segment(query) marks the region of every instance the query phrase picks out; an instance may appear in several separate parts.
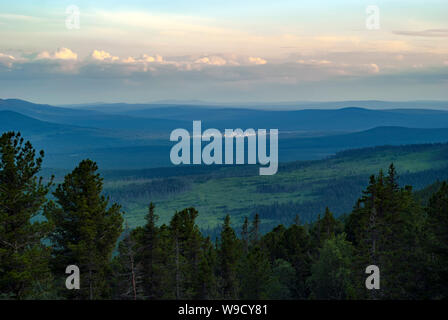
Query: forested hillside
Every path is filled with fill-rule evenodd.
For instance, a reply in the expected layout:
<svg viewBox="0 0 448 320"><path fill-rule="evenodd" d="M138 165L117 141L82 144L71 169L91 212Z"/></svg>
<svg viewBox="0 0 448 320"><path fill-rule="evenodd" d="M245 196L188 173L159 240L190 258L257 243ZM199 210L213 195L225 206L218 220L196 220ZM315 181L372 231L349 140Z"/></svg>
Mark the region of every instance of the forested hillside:
<svg viewBox="0 0 448 320"><path fill-rule="evenodd" d="M127 213L126 219L131 227L143 225L148 201L155 202L161 223L168 223L174 211L193 205L200 213L197 222L203 232L214 237L225 215L230 214L235 223L241 224L246 216L252 218L257 212L261 219L261 231L266 232L280 223L287 225L291 224L298 213L303 222L310 222L317 219L317 214L324 211L326 206L330 207L336 216L350 212L368 181L371 174L387 167L393 162L400 174L400 183L413 185L416 191L438 180L448 179L448 144L428 144L427 145L389 146L353 150L341 152L327 159L316 161L299 161L281 164L276 175L268 177L258 176L257 166L185 167L167 168L159 171L155 169L141 170L104 171L105 181L105 193L121 204Z"/></svg>
<svg viewBox="0 0 448 320"><path fill-rule="evenodd" d="M205 237L196 222L201 212L190 206L174 210L166 223L159 223L157 208L149 202L144 224L131 229L124 219L128 215L121 206L103 195L103 180L94 161L84 160L56 186L53 178L45 181L39 177L44 155L43 151L39 153L19 135L11 132L1 135L0 143L0 297L6 299L439 299L448 297L447 277L448 239L448 184L440 181L415 194L411 185L401 185L394 163L369 176L351 210L337 219L332 212L332 207L314 211L317 219L304 221L299 211L285 213L294 220L287 225L280 223L266 232L261 231L262 217L258 214L239 223L228 214L221 220L217 238ZM403 147L395 150L395 155L404 154L405 158L396 158L402 163L415 151L417 159L432 158L435 170L444 168L442 164L437 165L436 157L446 153L446 145ZM65 269L70 263L80 267L82 282L80 290L66 290L65 285ZM381 270L381 290L365 290L365 267L374 264ZM192 186L179 184L171 176L159 191L152 182L147 187L155 193L173 194L185 192ZM349 159L371 159L371 150L356 150L334 156L332 166ZM311 168L309 162L285 165L284 170L292 175L298 170L306 172ZM415 179L415 173L430 179L440 173L408 167L409 179ZM263 187L258 192L292 192L291 187ZM237 170L215 174L240 178ZM390 150L376 148L375 153L387 155ZM340 202L344 197L343 189L338 196ZM416 167L426 169L423 162ZM223 192L220 197L230 199ZM287 206L280 211L289 211Z"/></svg>

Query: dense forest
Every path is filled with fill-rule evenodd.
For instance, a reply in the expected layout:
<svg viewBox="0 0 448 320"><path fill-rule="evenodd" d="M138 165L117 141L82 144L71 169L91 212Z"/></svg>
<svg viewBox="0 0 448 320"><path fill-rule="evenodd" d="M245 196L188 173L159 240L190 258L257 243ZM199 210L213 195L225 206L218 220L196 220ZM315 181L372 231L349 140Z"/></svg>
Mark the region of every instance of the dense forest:
<svg viewBox="0 0 448 320"><path fill-rule="evenodd" d="M371 176L351 212L336 219L329 208L324 209L315 221L304 223L298 213L292 223L283 223L268 231L260 229L262 218L274 211L289 209L280 205L245 219L241 226L232 225L231 217L227 214L216 238L204 237L195 221L200 213L192 207L174 213L169 223L159 225L156 206L149 202L145 225L132 229L126 226L123 209L103 194L103 180L94 161L84 160L55 187L52 179L47 181L39 177L44 153L38 153L19 133L9 132L0 137L0 298L9 299L281 299L448 299L448 184L440 181L416 196L411 186L400 186L394 165ZM366 268L369 264L378 266L381 274L381 289L366 290ZM79 290L66 290L67 265L77 265L81 271L81 285ZM259 188L258 192L289 192L281 187L265 185ZM167 184L160 187L167 193L190 187L186 184L175 186ZM157 192L157 185L151 184L142 197L148 197ZM344 203L344 194L334 185L334 196Z"/></svg>

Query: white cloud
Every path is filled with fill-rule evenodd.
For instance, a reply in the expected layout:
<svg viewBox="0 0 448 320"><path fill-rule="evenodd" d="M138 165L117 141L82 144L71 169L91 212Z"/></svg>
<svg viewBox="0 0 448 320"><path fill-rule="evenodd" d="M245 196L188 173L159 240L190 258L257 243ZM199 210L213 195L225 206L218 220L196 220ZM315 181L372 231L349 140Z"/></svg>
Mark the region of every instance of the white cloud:
<svg viewBox="0 0 448 320"><path fill-rule="evenodd" d="M133 57L129 56L128 58L122 60L123 63L128 63L133 64L131 63L136 63L136 61Z"/></svg>
<svg viewBox="0 0 448 320"><path fill-rule="evenodd" d="M143 54L143 56L142 57L145 62L156 62L160 63L163 62L163 57L159 55L152 56L146 55L148 54Z"/></svg>
<svg viewBox="0 0 448 320"><path fill-rule="evenodd" d="M332 62L328 60L318 60L314 59L306 60L301 59L297 61L297 63L307 65L330 65Z"/></svg>
<svg viewBox="0 0 448 320"><path fill-rule="evenodd" d="M378 65L374 63L370 63L372 64L368 64L367 67L369 71L369 73L379 73L380 71L380 69Z"/></svg>
<svg viewBox="0 0 448 320"><path fill-rule="evenodd" d="M92 52L91 56L94 60L103 61L109 61L107 62L115 61L119 60L119 58L115 56L113 56L109 53L103 50L96 50L96 49Z"/></svg>
<svg viewBox="0 0 448 320"><path fill-rule="evenodd" d="M5 65L10 68L16 60L16 58L14 56L6 54L0 53L0 63Z"/></svg>
<svg viewBox="0 0 448 320"><path fill-rule="evenodd" d="M134 57L130 56L127 58L122 60L123 63L131 64L142 63L163 63L165 62L163 57L162 56L157 54L155 56L147 55L149 54L144 54L139 57Z"/></svg>
<svg viewBox="0 0 448 320"><path fill-rule="evenodd" d="M264 59L259 57L249 57L248 59L250 63L252 63L258 65L263 65L267 63L268 62Z"/></svg>
<svg viewBox="0 0 448 320"><path fill-rule="evenodd" d="M37 59L46 59L67 60L77 60L78 56L76 53L71 50L67 48L61 48L56 51L52 53L47 52L49 51L44 51L38 54Z"/></svg>
<svg viewBox="0 0 448 320"><path fill-rule="evenodd" d="M227 61L223 58L219 56L209 56L211 57L206 56L198 59L194 61L194 63L203 64L214 65L218 66L222 66L227 64Z"/></svg>
<svg viewBox="0 0 448 320"><path fill-rule="evenodd" d="M0 54L0 59L11 60L15 60L15 57L14 56L1 53Z"/></svg>

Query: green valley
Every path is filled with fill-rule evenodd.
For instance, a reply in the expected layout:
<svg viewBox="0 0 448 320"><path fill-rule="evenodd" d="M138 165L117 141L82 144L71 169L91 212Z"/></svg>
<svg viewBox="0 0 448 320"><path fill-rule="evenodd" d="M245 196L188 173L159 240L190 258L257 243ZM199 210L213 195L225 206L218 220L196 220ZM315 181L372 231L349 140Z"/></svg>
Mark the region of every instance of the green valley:
<svg viewBox="0 0 448 320"><path fill-rule="evenodd" d="M370 175L382 169L386 170L389 164L393 162L400 176L400 184L412 184L418 190L437 180L448 178L448 144L424 144L426 145L387 146L344 151L326 159L313 161L298 161L280 165L278 173L273 176L261 176L257 175L258 167L187 167L165 168L162 175L157 169L132 171L105 171L105 191L113 200L122 204L127 214L125 218L132 227L142 225L149 201L155 202L161 223L167 223L176 210L194 206L199 212L198 225L204 230L212 230L219 225L226 214L230 214L234 222L241 223L245 216L253 216L256 212L261 215L263 229L267 229L279 223L291 224L297 214L303 222L312 222L329 206L332 211L338 215L351 211ZM172 169L173 175L169 176Z"/></svg>

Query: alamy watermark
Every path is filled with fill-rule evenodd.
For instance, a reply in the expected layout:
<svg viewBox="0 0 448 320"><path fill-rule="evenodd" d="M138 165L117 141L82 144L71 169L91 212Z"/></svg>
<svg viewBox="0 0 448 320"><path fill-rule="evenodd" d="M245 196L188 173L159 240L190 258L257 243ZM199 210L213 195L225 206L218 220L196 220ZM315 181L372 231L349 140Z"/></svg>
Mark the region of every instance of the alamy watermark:
<svg viewBox="0 0 448 320"><path fill-rule="evenodd" d="M377 290L380 289L380 270L378 266L374 265L370 265L366 268L365 273L370 275L365 279L365 285L368 290L372 290L373 289Z"/></svg>
<svg viewBox="0 0 448 320"><path fill-rule="evenodd" d="M66 267L65 273L70 275L66 278L66 280L65 284L67 289L71 290L76 289L74 290L79 290L80 288L80 271L78 266L74 265L70 265Z"/></svg>
<svg viewBox="0 0 448 320"><path fill-rule="evenodd" d="M366 16L367 14L366 21L366 28L369 30L379 30L380 28L380 10L378 6L374 5L370 5L366 7Z"/></svg>
<svg viewBox="0 0 448 320"><path fill-rule="evenodd" d="M259 168L259 175L274 175L278 169L278 129L270 129L268 135L266 129L247 129L244 131L241 129L224 129L224 159L223 156L223 135L218 129L208 129L202 132L201 125L201 121L193 121L193 129L192 138L188 131L180 128L173 130L170 136L170 141L179 141L172 148L170 154L171 162L176 165L181 164L231 164L244 164L246 156L245 153L246 148L245 141L247 139L247 164L257 164L257 162L265 167ZM267 141L269 135L269 156L267 153ZM202 146L202 141L209 142L203 149ZM192 160L191 157L191 143L192 145Z"/></svg>
<svg viewBox="0 0 448 320"><path fill-rule="evenodd" d="M75 5L71 5L67 7L65 12L67 16L66 15L65 25L67 29L71 30L76 29L80 29L80 12L79 8Z"/></svg>

